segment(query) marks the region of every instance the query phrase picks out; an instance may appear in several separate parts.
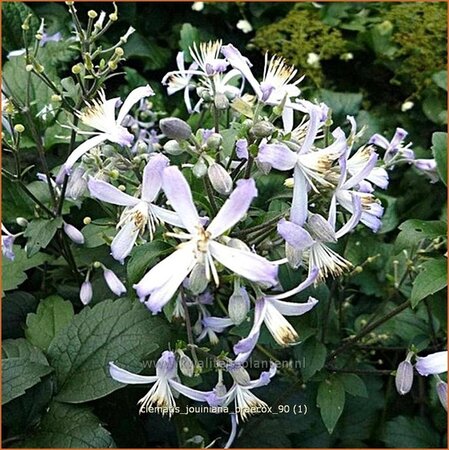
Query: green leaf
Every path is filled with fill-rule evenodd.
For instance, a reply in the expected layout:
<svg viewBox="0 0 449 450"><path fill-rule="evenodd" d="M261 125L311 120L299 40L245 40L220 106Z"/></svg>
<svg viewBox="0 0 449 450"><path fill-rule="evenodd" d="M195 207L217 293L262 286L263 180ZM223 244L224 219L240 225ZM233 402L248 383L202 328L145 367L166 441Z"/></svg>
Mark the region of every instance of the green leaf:
<svg viewBox="0 0 449 450"><path fill-rule="evenodd" d="M2 304L2 333L3 339L12 339L24 337L24 327L27 314L36 310L38 302L32 295L26 292L18 291L12 293L8 293L3 299ZM5 265L6 259L3 259L3 266Z"/></svg>
<svg viewBox="0 0 449 450"><path fill-rule="evenodd" d="M29 314L26 321L27 328L25 332L26 337L30 342L43 350L46 350L57 333L71 321L74 315L73 305L70 301L64 301L60 296L51 296L40 302L36 313Z"/></svg>
<svg viewBox="0 0 449 450"><path fill-rule="evenodd" d="M399 416L389 421L386 425L385 436L384 434L383 440L386 444L387 447L398 448L436 448L440 446L439 437L438 433L435 432L427 419L419 417L411 417Z"/></svg>
<svg viewBox="0 0 449 450"><path fill-rule="evenodd" d="M166 242L156 240L137 247L132 251L130 259L127 265L127 275L128 279L131 284L137 283L144 275L149 267L154 266L160 257L166 253L171 248Z"/></svg>
<svg viewBox="0 0 449 450"><path fill-rule="evenodd" d="M6 176L2 176L2 221L7 224L7 223L14 222L17 217L23 217L27 219L30 219L34 217L34 207L33 203L18 184L9 180Z"/></svg>
<svg viewBox="0 0 449 450"><path fill-rule="evenodd" d="M15 358L21 358L29 360L29 361L45 365L48 365L48 362L43 352L25 339L21 338L17 339L7 339L3 341L2 346L2 359Z"/></svg>
<svg viewBox="0 0 449 450"><path fill-rule="evenodd" d="M13 262L6 258L3 259L2 264L2 287L3 291L11 290L16 288L27 279L26 270L41 265L49 259L49 256L42 253L36 254L29 258L26 254L25 250L14 244L13 249L15 256Z"/></svg>
<svg viewBox="0 0 449 450"><path fill-rule="evenodd" d="M106 429L102 427L100 420L87 408L53 402L42 420L39 427L36 432L25 440L23 446L27 448L114 448L115 444L110 434Z"/></svg>
<svg viewBox="0 0 449 450"><path fill-rule="evenodd" d="M2 405L7 403L17 397L24 394L26 390L37 384L44 376L52 372L52 368L47 365L33 362L23 357L18 357L16 358L9 358L2 361Z"/></svg>
<svg viewBox="0 0 449 450"><path fill-rule="evenodd" d="M432 154L436 161L438 174L445 185L447 186L447 133L443 132L435 132L432 136Z"/></svg>
<svg viewBox="0 0 449 450"><path fill-rule="evenodd" d="M338 377L332 376L322 382L321 382L318 388L317 405L320 409L321 416L324 424L331 435L343 411L345 402L345 391L344 386Z"/></svg>
<svg viewBox="0 0 449 450"><path fill-rule="evenodd" d="M111 240L117 232L116 227L100 225L93 224L89 224L84 226L81 231L85 239L84 247L89 248L94 248L111 242ZM108 219L104 219L97 220L96 218L96 222L103 222L107 223L111 221Z"/></svg>
<svg viewBox="0 0 449 450"><path fill-rule="evenodd" d="M27 247L27 255L30 257L37 253L41 248L45 248L50 242L59 228L62 226L63 222L62 217L49 220L43 219L36 219L30 222L29 223L25 231L24 236L28 238Z"/></svg>
<svg viewBox="0 0 449 450"><path fill-rule="evenodd" d="M325 363L327 352L326 347L320 342L313 338L308 338L303 344L296 346L294 351L296 358L304 362L304 367L301 367L301 373L304 381L308 380L318 371L322 369Z"/></svg>
<svg viewBox="0 0 449 450"><path fill-rule="evenodd" d="M368 392L366 386L364 382L358 375L349 373L343 373L338 375L339 378L343 385L346 392L353 396L368 398Z"/></svg>
<svg viewBox="0 0 449 450"><path fill-rule="evenodd" d="M165 345L168 339L168 327L162 319L152 315L139 301L123 298L115 301L104 301L91 308L84 308L65 329L64 333L59 333L50 344L48 351L49 360L56 373L58 388L57 400L70 403L82 403L100 398L124 386L113 380L109 374L109 362L114 361L132 371L141 371L143 367L141 361L145 357Z"/></svg>
<svg viewBox="0 0 449 450"><path fill-rule="evenodd" d="M445 258L435 258L437 259L432 259L422 264L422 271L418 273L413 283L411 295L411 301L412 307L416 307L420 301L433 294L439 291L447 286L447 262Z"/></svg>
<svg viewBox="0 0 449 450"><path fill-rule="evenodd" d="M363 98L362 94L357 93L337 92L332 91L324 89L321 89L320 94L321 99L331 108L333 115L342 117L346 115L356 115L360 109L362 100Z"/></svg>
<svg viewBox="0 0 449 450"><path fill-rule="evenodd" d="M443 125L447 123L447 108L445 96L435 90L436 91L431 91L427 94L422 103L422 108L424 113L428 119L435 123L439 125Z"/></svg>
<svg viewBox="0 0 449 450"><path fill-rule="evenodd" d="M448 77L447 71L446 70L442 70L438 72L437 72L432 75L432 79L437 86L442 89L446 91L447 91Z"/></svg>
<svg viewBox="0 0 449 450"><path fill-rule="evenodd" d="M424 239L428 239L431 240L442 236L446 236L447 230L447 223L443 221L428 221L415 219L411 219L404 222L398 227L401 231L396 239L395 246L395 252L398 253L405 248L412 248L416 246L418 242Z"/></svg>
<svg viewBox="0 0 449 450"><path fill-rule="evenodd" d="M141 59L145 65L145 70L153 70L162 69L167 66L170 59L171 53L169 49L157 45L153 38L149 37L145 37L135 31L123 48L128 59L134 58L136 57Z"/></svg>
<svg viewBox="0 0 449 450"><path fill-rule="evenodd" d="M192 61L189 48L193 46L194 43L199 44L200 40L200 34L198 29L189 23L184 23L180 31L180 37L179 44L180 48L184 53L184 57L187 63Z"/></svg>

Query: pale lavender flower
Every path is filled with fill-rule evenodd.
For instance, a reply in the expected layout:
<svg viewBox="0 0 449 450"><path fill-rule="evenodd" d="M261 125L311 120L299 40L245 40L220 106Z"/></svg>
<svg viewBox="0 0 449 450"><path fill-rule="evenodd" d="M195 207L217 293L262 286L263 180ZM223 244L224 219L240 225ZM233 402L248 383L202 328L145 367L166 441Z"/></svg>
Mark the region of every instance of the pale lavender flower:
<svg viewBox="0 0 449 450"><path fill-rule="evenodd" d="M63 37L61 33L62 32L57 32L51 35L45 32L44 32L40 41L40 46L44 46L46 43L51 42L57 42L61 41Z"/></svg>
<svg viewBox="0 0 449 450"><path fill-rule="evenodd" d="M396 371L395 382L397 392L401 395L407 394L411 390L414 376L413 371L413 366L410 360L414 353L410 351L405 360L400 363Z"/></svg>
<svg viewBox="0 0 449 450"><path fill-rule="evenodd" d="M63 228L66 235L75 243L80 245L84 244L85 240L85 239L82 233L77 228L72 225L65 222L64 223Z"/></svg>
<svg viewBox="0 0 449 450"><path fill-rule="evenodd" d="M243 138L236 141L236 156L241 159L248 159L249 155L248 150L248 143L246 139Z"/></svg>
<svg viewBox="0 0 449 450"><path fill-rule="evenodd" d="M7 258L12 261L15 259L15 255L13 249L14 242L17 237L24 233L20 233L15 235L9 232L3 224L1 224L2 233L1 237L2 247L2 254Z"/></svg>
<svg viewBox="0 0 449 450"><path fill-rule="evenodd" d="M440 180L437 170L437 165L435 159L416 159L413 161L413 165L421 172L430 178L430 183L434 183Z"/></svg>
<svg viewBox="0 0 449 450"><path fill-rule="evenodd" d="M80 299L84 306L90 303L92 299L93 295L93 291L91 282L89 280L89 274L88 274L85 281L82 283L80 291Z"/></svg>
<svg viewBox="0 0 449 450"><path fill-rule="evenodd" d="M112 362L109 363L110 365L109 371L112 378L117 381L127 384L154 384L153 386L143 398L139 400L140 408L138 413L145 413L153 405L155 405L155 409L163 415L167 414L170 418L175 411L176 406L175 397L178 393L193 400L201 402L206 402L208 397L213 394L211 391L207 392L203 392L187 387L180 383L177 371L177 364L175 354L171 351L164 351L162 355L156 363L156 375L152 376L147 376L135 374L119 367Z"/></svg>
<svg viewBox="0 0 449 450"><path fill-rule="evenodd" d="M434 375L443 373L447 372L448 364L448 352L446 351L436 352L425 357L417 357L417 362L415 363L415 367L419 374L423 376Z"/></svg>
<svg viewBox="0 0 449 450"><path fill-rule="evenodd" d="M134 89L128 96L122 105L116 117L116 108L120 101L119 97L107 100L103 91L100 94L99 100L94 100L91 104L87 103L87 108L82 112L76 113L82 123L98 131L90 132L80 131L77 133L93 136L77 147L70 155L62 167L58 177L58 182L62 181L64 175L69 174L74 164L87 152L93 148L107 141L130 147L134 137L122 124L126 116L132 107L143 98L154 95L154 90L148 85Z"/></svg>
<svg viewBox="0 0 449 450"><path fill-rule="evenodd" d="M401 158L403 160L411 162L415 158L414 153L409 147L411 146L411 142L405 146L403 146L403 142L409 132L401 128L397 128L393 137L390 142L386 138L379 134L376 134L371 137L368 144L373 144L384 149L385 150L384 159L385 163L391 163L393 159Z"/></svg>
<svg viewBox="0 0 449 450"><path fill-rule="evenodd" d="M154 203L160 191L162 182L162 171L168 164L168 158L160 154L156 154L151 157L144 170L141 194L140 198L133 197L121 191L112 185L103 181L92 178L89 179L88 185L90 192L93 197L105 202L125 207L117 227L121 228L111 243L111 255L122 264L131 251L139 234L144 232L148 228L151 240L158 224L166 222L176 226L183 226L182 222L176 213L158 206Z"/></svg>
<svg viewBox="0 0 449 450"><path fill-rule="evenodd" d="M235 405L235 410L244 422L250 416L267 409L267 404L252 393L252 390L269 384L271 379L275 374L277 370L277 366L272 363L269 371L263 372L257 380L251 380L247 371L238 363L235 364L231 363L227 368L234 381L232 387L224 395L216 389L208 396L207 401L212 406L227 406L234 401Z"/></svg>
<svg viewBox="0 0 449 450"><path fill-rule="evenodd" d="M225 450L231 447L237 435L238 423L237 414L235 413L230 413L231 421L231 432L227 441L224 446Z"/></svg>
<svg viewBox="0 0 449 450"><path fill-rule="evenodd" d="M440 379L438 379L436 387L437 395L440 401L440 402L446 411L448 410L448 404L447 387L447 383L443 381Z"/></svg>
<svg viewBox="0 0 449 450"><path fill-rule="evenodd" d="M256 254L235 249L217 242L220 236L241 220L246 213L253 199L257 194L254 180L239 180L235 189L216 216L205 229L194 205L189 185L177 167L169 167L163 171L163 189L171 205L178 214L188 233L175 233L171 236L188 241L181 244L175 252L152 268L134 288L141 299L149 298L146 302L147 307L154 313L159 312L164 305L169 301L183 281L197 264L204 264L206 276L210 281L212 277L218 286L219 278L214 260L243 277L255 282L273 285L277 283L277 266Z"/></svg>

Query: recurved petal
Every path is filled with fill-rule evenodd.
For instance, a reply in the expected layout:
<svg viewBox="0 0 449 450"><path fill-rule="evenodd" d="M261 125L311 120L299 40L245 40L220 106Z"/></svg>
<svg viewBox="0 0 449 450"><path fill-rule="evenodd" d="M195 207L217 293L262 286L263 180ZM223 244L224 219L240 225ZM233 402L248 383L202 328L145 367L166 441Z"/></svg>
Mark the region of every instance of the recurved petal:
<svg viewBox="0 0 449 450"><path fill-rule="evenodd" d="M117 188L110 184L104 181L93 178L90 178L88 182L88 186L91 196L102 201L113 204L123 206L134 206L138 204L140 200L125 193L121 191Z"/></svg>
<svg viewBox="0 0 449 450"><path fill-rule="evenodd" d="M144 376L132 373L115 365L113 362L109 362L109 372L112 378L117 381L127 384L148 384L156 382L158 378L157 376Z"/></svg>
<svg viewBox="0 0 449 450"><path fill-rule="evenodd" d="M279 170L288 170L293 169L297 161L297 154L289 149L285 144L265 144L260 145L257 158L261 163L265 163Z"/></svg>
<svg viewBox="0 0 449 450"><path fill-rule="evenodd" d="M179 215L186 229L192 233L197 233L197 228L200 222L200 219L197 211L194 205L191 190L185 178L176 166L167 167L163 172L163 189L172 207Z"/></svg>
<svg viewBox="0 0 449 450"><path fill-rule="evenodd" d="M241 220L248 210L252 201L257 195L257 190L253 179L249 179L245 180L239 180L236 187L208 227L207 231L211 233L211 237L214 238L222 234L227 230L233 227L237 222Z"/></svg>
<svg viewBox="0 0 449 450"><path fill-rule="evenodd" d="M277 277L278 267L264 258L256 254L229 247L214 241L209 242L210 251L213 257L227 268L249 280L272 286L278 283Z"/></svg>
<svg viewBox="0 0 449 450"><path fill-rule="evenodd" d="M443 373L448 371L448 355L446 350L441 352L434 353L424 357L418 357L415 366L420 375L425 376Z"/></svg>
<svg viewBox="0 0 449 450"><path fill-rule="evenodd" d="M149 161L146 165L143 172L142 191L141 198L149 203L153 202L156 198L162 186L162 172L169 164L168 158L161 154L157 154L152 156Z"/></svg>
<svg viewBox="0 0 449 450"><path fill-rule="evenodd" d="M318 300L310 296L306 303L298 303L281 301L274 298L269 300L283 316L295 316L304 314L308 312L315 307L318 302Z"/></svg>
<svg viewBox="0 0 449 450"><path fill-rule="evenodd" d="M189 398L195 401L202 402L207 402L208 398L215 392L211 391L205 391L205 392L190 388L180 383L173 379L169 379L169 383L176 391Z"/></svg>
<svg viewBox="0 0 449 450"><path fill-rule="evenodd" d="M120 124L131 109L135 104L143 98L154 95L153 89L148 85L142 86L135 89L130 93L124 102L119 112L117 119L117 123Z"/></svg>
<svg viewBox="0 0 449 450"><path fill-rule="evenodd" d="M63 166L64 173L70 173L73 166L83 155L91 149L99 145L107 140L107 136L104 132L100 134L95 136L85 141L81 144L71 153L66 161Z"/></svg>

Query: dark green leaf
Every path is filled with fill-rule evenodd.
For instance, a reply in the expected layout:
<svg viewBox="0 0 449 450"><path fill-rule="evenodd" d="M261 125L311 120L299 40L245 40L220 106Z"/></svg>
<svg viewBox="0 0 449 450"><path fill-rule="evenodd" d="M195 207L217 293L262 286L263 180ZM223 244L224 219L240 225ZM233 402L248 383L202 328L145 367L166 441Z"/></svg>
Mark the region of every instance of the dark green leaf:
<svg viewBox="0 0 449 450"><path fill-rule="evenodd" d="M105 244L110 242L117 232L116 227L91 224L84 226L81 231L85 239L84 247L90 248L94 248ZM106 223L111 221L105 218L105 223ZM100 222L101 220L95 220Z"/></svg>
<svg viewBox="0 0 449 450"><path fill-rule="evenodd" d="M36 313L29 314L26 321L27 327L25 334L27 338L30 342L43 350L47 349L53 339L60 330L70 322L74 315L72 303L65 301L60 296L51 296L40 302Z"/></svg>
<svg viewBox="0 0 449 450"><path fill-rule="evenodd" d="M336 116L342 117L346 115L356 115L360 109L362 100L363 99L362 94L356 93L338 92L322 89L320 92L321 99L332 109L332 113Z"/></svg>
<svg viewBox="0 0 449 450"><path fill-rule="evenodd" d="M368 394L366 386L364 382L358 375L349 373L339 373L339 378L343 385L346 392L353 396L357 396L367 398Z"/></svg>
<svg viewBox="0 0 449 450"><path fill-rule="evenodd" d="M28 360L34 362L45 365L48 365L48 362L45 356L41 350L33 345L25 339L21 338L17 339L7 339L3 341L2 346L2 359L15 358L23 358Z"/></svg>
<svg viewBox="0 0 449 450"><path fill-rule="evenodd" d="M447 285L447 262L445 258L439 258L435 259L432 259L422 264L422 271L418 273L413 283L413 286L411 294L411 299L412 307L415 307L420 301L446 287Z"/></svg>
<svg viewBox="0 0 449 450"><path fill-rule="evenodd" d="M304 381L309 380L317 371L321 370L325 363L327 352L326 347L322 343L317 341L315 338L311 337L302 344L295 347L295 355L299 360L304 362L303 367L301 367L301 373Z"/></svg>
<svg viewBox="0 0 449 450"><path fill-rule="evenodd" d="M114 448L115 444L110 434L101 424L98 418L86 408L53 402L42 420L39 427L34 434L27 438L24 443L24 447L31 448Z"/></svg>
<svg viewBox="0 0 449 450"><path fill-rule="evenodd" d="M446 70L442 70L438 72L437 72L432 75L432 79L438 87L446 91L447 91L448 78L448 74Z"/></svg>
<svg viewBox="0 0 449 450"><path fill-rule="evenodd" d="M339 378L334 376L332 376L320 383L318 390L317 401L317 405L320 409L322 419L329 433L331 435L343 411L345 402L345 390L343 385Z"/></svg>
<svg viewBox="0 0 449 450"><path fill-rule="evenodd" d="M412 248L416 246L418 242L424 239L428 239L431 240L442 236L446 236L447 230L447 226L446 222L440 221L428 221L415 219L411 219L402 223L399 227L401 231L398 236L395 243L395 252L398 253L405 248Z"/></svg>
<svg viewBox="0 0 449 450"><path fill-rule="evenodd" d="M24 236L28 238L27 246L26 247L28 256L30 257L36 254L41 248L45 248L50 242L57 231L63 224L63 219L59 217L51 220L41 219L37 219L30 222L25 231Z"/></svg>
<svg viewBox="0 0 449 450"><path fill-rule="evenodd" d="M447 133L443 132L435 132L432 136L432 153L437 165L437 170L440 177L444 184L447 185Z"/></svg>
<svg viewBox="0 0 449 450"><path fill-rule="evenodd" d="M387 447L399 448L435 448L439 447L439 442L438 435L432 429L431 425L426 418L416 417L411 417L399 416L389 421L386 426L385 434L382 440L386 443Z"/></svg>
<svg viewBox="0 0 449 450"><path fill-rule="evenodd" d="M187 63L192 61L189 48L193 46L194 43L199 44L200 40L200 34L198 28L194 27L189 23L184 23L181 28L180 35L179 45L181 50L184 51L184 57Z"/></svg>
<svg viewBox="0 0 449 450"><path fill-rule="evenodd" d="M108 368L111 361L117 362L132 371L140 371L144 368L140 360L165 345L168 339L168 327L162 319L153 315L138 301L123 298L115 301L104 301L93 307L83 309L72 321L63 333L59 333L52 342L48 350L49 359L56 372L58 388L57 400L64 402L80 403L100 398L122 387L123 384L116 382L110 377Z"/></svg>
<svg viewBox="0 0 449 450"><path fill-rule="evenodd" d="M26 292L16 291L5 296L2 301L2 334L4 339L13 339L21 337L24 337L24 331L27 314L36 310L38 302L32 295ZM6 260L5 258L3 261L3 267L4 267Z"/></svg>
<svg viewBox="0 0 449 450"><path fill-rule="evenodd" d="M52 368L47 365L33 362L23 357L19 357L15 358L10 358L2 360L2 405L7 403L19 396L24 394L26 390L37 384L41 379L43 377L51 372Z"/></svg>

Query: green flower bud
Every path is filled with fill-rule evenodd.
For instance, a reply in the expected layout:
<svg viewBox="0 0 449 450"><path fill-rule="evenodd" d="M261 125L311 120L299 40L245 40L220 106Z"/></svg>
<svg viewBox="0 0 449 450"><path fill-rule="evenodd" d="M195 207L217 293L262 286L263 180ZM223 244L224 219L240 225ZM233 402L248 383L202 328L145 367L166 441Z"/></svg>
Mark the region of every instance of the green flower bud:
<svg viewBox="0 0 449 450"><path fill-rule="evenodd" d="M231 177L224 167L217 163L212 163L208 169L208 177L211 183L213 188L219 193L223 195L228 195L232 190L233 183Z"/></svg>
<svg viewBox="0 0 449 450"><path fill-rule="evenodd" d="M250 131L255 137L259 138L263 138L271 136L275 129L274 125L267 121L260 121L253 126Z"/></svg>
<svg viewBox="0 0 449 450"><path fill-rule="evenodd" d="M215 95L214 100L214 104L216 109L221 110L226 110L229 106L229 101L225 94L219 93Z"/></svg>
<svg viewBox="0 0 449 450"><path fill-rule="evenodd" d="M171 155L178 155L183 153L184 151L178 142L178 141L172 139L168 141L164 144L163 148L165 152Z"/></svg>
<svg viewBox="0 0 449 450"><path fill-rule="evenodd" d="M83 220L84 225L89 225L92 221L92 219L90 217L86 216Z"/></svg>
<svg viewBox="0 0 449 450"><path fill-rule="evenodd" d="M218 133L214 133L207 139L206 144L207 148L211 150L217 150L220 146L221 145L223 140L222 136Z"/></svg>
<svg viewBox="0 0 449 450"><path fill-rule="evenodd" d="M97 12L93 10L89 10L87 14L90 19L94 19L98 16Z"/></svg>
<svg viewBox="0 0 449 450"><path fill-rule="evenodd" d="M25 131L25 127L21 124L17 124L14 126L14 130L18 133L23 133Z"/></svg>
<svg viewBox="0 0 449 450"><path fill-rule="evenodd" d="M203 158L200 158L195 164L192 169L192 173L193 173L195 177L200 178L204 177L207 172L207 166Z"/></svg>
<svg viewBox="0 0 449 450"><path fill-rule="evenodd" d="M72 73L76 75L76 74L80 74L82 70L82 68L81 64L77 64L71 67L73 68L71 69Z"/></svg>
<svg viewBox="0 0 449 450"><path fill-rule="evenodd" d="M117 47L114 52L116 55L120 57L124 55L124 51L121 47Z"/></svg>
<svg viewBox="0 0 449 450"><path fill-rule="evenodd" d="M182 351L179 361L179 367L182 374L188 377L192 377L194 375L195 367L193 362L192 359L183 352Z"/></svg>

